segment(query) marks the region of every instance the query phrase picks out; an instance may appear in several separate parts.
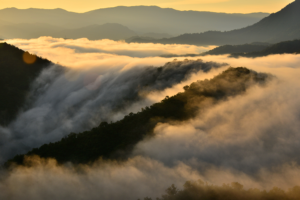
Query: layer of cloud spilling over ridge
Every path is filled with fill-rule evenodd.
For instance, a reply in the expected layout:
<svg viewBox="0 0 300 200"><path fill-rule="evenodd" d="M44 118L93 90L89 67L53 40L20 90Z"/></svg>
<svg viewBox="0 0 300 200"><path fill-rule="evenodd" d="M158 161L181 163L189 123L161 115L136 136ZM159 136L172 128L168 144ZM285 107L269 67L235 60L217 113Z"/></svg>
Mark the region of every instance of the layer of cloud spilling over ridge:
<svg viewBox="0 0 300 200"><path fill-rule="evenodd" d="M205 61L214 61L220 63L227 63L234 67L243 66L258 72L264 72L272 74L277 77L263 87L253 87L244 94L229 99L207 110L203 113L190 121L179 123L169 123L159 124L155 130L156 136L141 142L137 145L131 158L127 161L121 163L102 161L97 162L92 165L79 166L70 164L60 166L53 160L46 160L35 158L29 158L29 166L16 167L8 173L3 172L0 176L0 196L4 199L64 199L68 198L77 199L134 199L148 197L159 197L172 183L180 188L187 180L194 181L200 179L210 184L222 185L224 183L238 182L246 188L271 189L276 186L286 190L300 184L300 160L298 155L300 143L299 123L300 117L300 97L299 93L300 55L273 55L268 57L258 58L229 58L225 56L211 56L201 57ZM162 88L158 91L152 91L146 94L145 101L158 100L166 94L171 95L176 94L187 80L194 80L198 77L194 74L180 83L171 85L167 88ZM215 75L216 71L210 70L198 79L211 78ZM129 73L131 68L124 71ZM78 76L66 76L73 78Z"/></svg>
<svg viewBox="0 0 300 200"><path fill-rule="evenodd" d="M65 68L58 65L54 65L42 72L33 85L26 104L16 120L11 123L7 128L1 128L1 140L0 144L1 154L1 163L17 154L24 153L45 143L53 142L59 140L63 137L72 132L81 132L97 126L103 121L115 121L121 119L125 115L131 112L137 112L143 107L153 104L155 100L147 97L148 93L162 91L175 85L191 81L191 77L197 77L201 79L201 76L212 69L216 70L227 65L210 62L204 63L200 60L190 61L190 60L166 62L171 59L159 58L138 58L108 54L93 57L94 53L72 53L56 51L56 47L47 46L42 39L41 43L36 42L36 40L28 41L24 40L20 47L28 46L25 49L51 59L53 57L42 54L51 51L57 53L53 56L68 67ZM70 40L69 42L85 47L81 40ZM78 59L83 61L78 64ZM49 42L50 38L44 38ZM73 64L78 66L73 68ZM95 46L99 45L96 41ZM88 40L82 40L88 42Z"/></svg>

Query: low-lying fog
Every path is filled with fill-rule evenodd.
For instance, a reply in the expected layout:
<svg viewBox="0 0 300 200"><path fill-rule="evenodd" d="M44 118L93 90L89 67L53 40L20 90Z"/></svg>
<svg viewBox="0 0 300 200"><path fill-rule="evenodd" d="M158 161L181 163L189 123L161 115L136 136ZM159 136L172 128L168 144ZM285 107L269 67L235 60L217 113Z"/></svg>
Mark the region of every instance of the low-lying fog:
<svg viewBox="0 0 300 200"><path fill-rule="evenodd" d="M271 189L274 185L286 190L300 183L300 160L298 154L300 147L300 81L300 55L275 55L258 58L229 58L225 56L211 56L187 58L162 58L157 56L164 54L176 54L199 53L208 48L184 45L130 44L106 40L100 41L89 41L85 39L71 40L48 38L42 38L33 40L10 40L6 42L39 55L69 68L61 72L59 65L54 65L42 72L32 88L31 102L8 127L0 127L1 141L0 145L2 162L17 153L24 153L30 148L39 146L46 142L55 141L72 131L77 132L96 126L103 120L114 121L120 119L129 112L137 112L143 107L162 100L166 95L171 96L183 90L183 86L197 80L210 79L230 66L235 67L243 66L258 72L270 73L276 77L264 87L253 86L244 95L240 95L218 104L191 120L177 124L159 124L155 129L156 136L141 142L137 145L130 159L125 162L109 162L100 160L92 165L76 166L69 164L62 166L56 164L55 160L45 160L34 157L27 160L32 163L31 167L16 167L10 172L3 171L0 177L0 196L4 199L64 199L68 198L79 199L134 199L160 196L168 186L174 183L180 188L186 181L201 179L209 183L220 185L224 183L239 182L246 188ZM161 65L167 68L163 77L159 77L146 88L136 87L144 84L146 79Z"/></svg>

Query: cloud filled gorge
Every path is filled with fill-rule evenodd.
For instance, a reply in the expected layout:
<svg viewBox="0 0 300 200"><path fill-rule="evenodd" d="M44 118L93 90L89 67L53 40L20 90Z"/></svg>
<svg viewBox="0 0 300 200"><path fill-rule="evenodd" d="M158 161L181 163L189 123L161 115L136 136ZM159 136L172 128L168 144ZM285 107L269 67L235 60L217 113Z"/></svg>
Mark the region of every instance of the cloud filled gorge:
<svg viewBox="0 0 300 200"><path fill-rule="evenodd" d="M1 199L64 199L68 198L79 199L136 199L148 196L153 198L161 196L165 189L173 183L180 188L188 180L195 181L199 179L212 184L220 185L224 183L239 182L247 189L251 188L268 189L277 186L285 190L296 185L300 185L299 147L299 123L300 109L299 80L300 72L299 65L300 57L293 55L283 55L252 59L233 59L222 56L202 57L207 61L225 62L234 67L245 66L256 71L274 74L276 78L263 87L253 86L242 95L235 96L206 109L194 118L188 121L179 123L163 123L156 126L155 131L156 136L150 139L145 140L138 144L131 158L127 161L122 163L102 161L97 162L92 165L74 166L70 164L58 165L52 160L41 160L34 158L33 164L24 167L17 167L8 173L4 173L0 180ZM74 80L70 84L84 80L83 75L95 69L103 70L107 76L107 80L111 81L109 74L126 74L132 67L153 65L162 66L169 59L155 58L144 58L135 60L128 57L121 60L99 64L83 58L81 54L74 54L74 57L66 57L64 62L70 64L75 63L81 70L79 74L74 71L65 77L61 76L57 79ZM181 83L166 89L162 88L160 92L151 92L145 98L160 100L157 96L162 97L175 95L178 91L177 86L181 88L186 84ZM211 70L206 74L198 76L202 81L204 77L212 78L216 72ZM146 105L143 101L138 107L134 105L125 112L131 112L133 107L138 110ZM29 141L29 146L35 142L33 136ZM65 89L61 84L57 84L61 90ZM53 86L46 86L46 91ZM86 88L86 84L78 88ZM82 67L88 65L88 70ZM96 90L86 90L91 93ZM190 76L196 81L197 77ZM93 54L86 54L87 58ZM149 88L156 88L155 84ZM48 73L49 76L56 73ZM59 93L62 97L64 92Z"/></svg>

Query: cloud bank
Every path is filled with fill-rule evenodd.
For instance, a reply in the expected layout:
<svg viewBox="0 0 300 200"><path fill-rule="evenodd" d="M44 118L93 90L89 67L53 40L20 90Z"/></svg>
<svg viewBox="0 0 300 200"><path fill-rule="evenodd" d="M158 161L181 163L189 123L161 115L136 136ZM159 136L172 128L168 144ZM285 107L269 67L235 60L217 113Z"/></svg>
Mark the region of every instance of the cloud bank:
<svg viewBox="0 0 300 200"><path fill-rule="evenodd" d="M53 62L60 62L60 64L71 67L75 67L76 62L82 62L88 58L92 58L92 60L101 59L109 57L114 57L117 55L141 58L158 56L166 54L198 54L215 48L217 46L206 46L208 47L192 45L164 44L140 43L127 43L123 41L115 41L106 39L93 41L83 38L74 40L72 39L67 39L47 37L39 37L41 38L28 40L20 39L4 40L8 43L16 46L22 49L38 55L42 57L46 57ZM68 57L73 57L70 59L66 58ZM74 64L74 57L76 61Z"/></svg>
<svg viewBox="0 0 300 200"><path fill-rule="evenodd" d="M56 51L56 44L54 40L66 41L62 39L45 38L41 38L37 40L21 40L24 42L18 47L23 47L30 52L34 52L38 55L46 56L49 59L54 58L43 54L45 52L55 52L54 57L67 66L54 65L43 71L35 81L33 85L26 104L15 120L7 128L2 128L0 146L1 152L0 161L3 162L17 154L24 153L45 143L54 142L58 140L72 132L81 132L97 126L103 121L109 122L119 120L125 115L131 112L137 112L143 107L148 106L161 99L147 97L149 93L162 91L175 85L185 83L191 81L189 77L196 77L200 78L209 71L213 69L213 71L226 66L226 64L219 64L212 62L203 63L201 60L189 61L191 60L178 61L174 60L165 64L169 59L163 59L158 57L150 58L139 58L109 54L93 55L96 53L72 53ZM92 45L91 41L85 40L65 40L69 43L72 43L85 48ZM99 43L95 42L94 47L101 46L105 46L99 40ZM79 59L84 61L78 63Z"/></svg>
<svg viewBox="0 0 300 200"><path fill-rule="evenodd" d="M67 198L80 199L134 199L148 197L159 197L169 185L174 184L180 187L188 180L195 181L199 179L210 184L222 185L224 183L238 182L243 185L245 189L254 188L271 190L275 185L285 190L300 184L300 161L298 156L300 139L299 133L300 103L299 87L300 55L273 55L268 57L256 58L229 58L225 56L209 56L201 57L204 62L211 61L222 63L227 63L234 67L243 66L256 71L273 74L276 78L263 87L253 87L244 94L229 99L207 110L190 121L179 123L169 123L159 124L155 129L155 137L144 140L137 145L130 159L123 162L99 161L91 165L80 166L71 164L59 165L53 160L45 160L37 158L28 158L28 166L21 166L13 168L10 172L2 172L0 181L1 197L5 199L18 199L22 198L37 199L63 199ZM76 86L77 80L83 80L83 74L98 69L107 72L99 78L100 86L94 81L91 86L99 87L104 86L102 80L108 80L108 84L114 76L119 84L116 90L120 90L120 85L124 85L122 81L124 76L130 80L140 76L139 64L152 60L149 65L160 66L156 64L169 59L153 57L155 58L129 58L134 64L130 62L126 65L111 64L104 67L96 68L89 65L88 70L78 64L75 71L66 71L77 75L62 76L56 80L71 79L70 83L58 82L54 90L48 90L55 85L55 82L40 91L55 91L64 85L60 93L56 93L55 97L66 94L65 90ZM213 78L222 68L193 74L174 82L166 87L157 88L160 84L155 84L143 97L142 102L151 102L156 101L167 95L171 96L182 90L182 86L197 79ZM179 68L182 69L192 63L204 63L199 61L183 61ZM71 92L76 98L62 98L69 104L80 96ZM117 100L116 96L126 90L121 92L103 93ZM1 127L2 137L9 134L8 130ZM40 75L46 77L54 74L47 71ZM55 102L50 96L42 96L50 102ZM61 57L61 62L72 64ZM36 105L44 100L37 98ZM126 108L131 109L136 106L132 104ZM48 79L42 77L38 83ZM96 90L86 89L86 93ZM147 104L141 103L139 108ZM79 75L74 72L80 70ZM108 76L115 73L119 75ZM76 52L74 57L79 56Z"/></svg>

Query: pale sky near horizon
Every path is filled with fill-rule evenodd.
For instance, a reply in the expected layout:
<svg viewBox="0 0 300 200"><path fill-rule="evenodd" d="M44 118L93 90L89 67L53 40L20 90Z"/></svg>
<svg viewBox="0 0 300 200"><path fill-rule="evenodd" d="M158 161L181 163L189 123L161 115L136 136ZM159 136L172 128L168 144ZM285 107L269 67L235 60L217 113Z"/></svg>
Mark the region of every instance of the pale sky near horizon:
<svg viewBox="0 0 300 200"><path fill-rule="evenodd" d="M215 12L238 13L265 12L273 13L278 11L295 0L109 0L111 1L103 0L35 0L0 0L0 9L15 7L20 9L33 8L39 8L48 9L61 8L69 11L78 12L85 12L96 9L103 8L119 6L126 6L149 5L154 5L165 8L173 8L179 10L186 10L209 11Z"/></svg>

